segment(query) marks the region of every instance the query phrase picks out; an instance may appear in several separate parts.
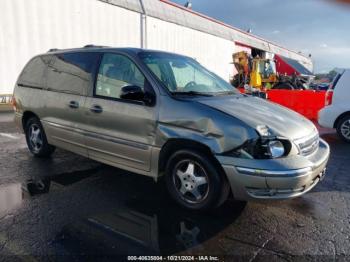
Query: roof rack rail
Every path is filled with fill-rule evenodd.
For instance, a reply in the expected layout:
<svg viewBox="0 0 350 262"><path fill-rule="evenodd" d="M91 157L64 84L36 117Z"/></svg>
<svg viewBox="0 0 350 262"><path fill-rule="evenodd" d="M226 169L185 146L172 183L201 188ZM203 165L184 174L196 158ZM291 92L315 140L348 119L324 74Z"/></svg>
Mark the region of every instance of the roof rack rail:
<svg viewBox="0 0 350 262"><path fill-rule="evenodd" d="M90 45L86 45L82 48L104 48L108 46L105 46L97 45L89 44Z"/></svg>
<svg viewBox="0 0 350 262"><path fill-rule="evenodd" d="M52 52L60 50L56 48L51 48L53 49L49 49L48 52Z"/></svg>

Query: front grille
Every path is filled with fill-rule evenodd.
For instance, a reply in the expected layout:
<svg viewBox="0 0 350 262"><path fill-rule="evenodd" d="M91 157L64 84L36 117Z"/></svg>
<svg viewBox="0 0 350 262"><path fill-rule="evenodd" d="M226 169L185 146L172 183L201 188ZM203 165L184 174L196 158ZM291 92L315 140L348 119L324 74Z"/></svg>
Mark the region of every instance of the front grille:
<svg viewBox="0 0 350 262"><path fill-rule="evenodd" d="M297 145L299 148L300 152L303 156L307 156L312 154L313 153L318 149L319 145L319 135L318 133L314 133L313 135L299 139L295 141Z"/></svg>

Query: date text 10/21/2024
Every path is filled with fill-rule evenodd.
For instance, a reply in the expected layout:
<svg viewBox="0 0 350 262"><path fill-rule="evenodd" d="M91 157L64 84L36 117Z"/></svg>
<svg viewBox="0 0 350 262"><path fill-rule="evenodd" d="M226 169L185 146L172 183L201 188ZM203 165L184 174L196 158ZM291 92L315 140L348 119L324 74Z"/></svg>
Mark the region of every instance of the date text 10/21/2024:
<svg viewBox="0 0 350 262"><path fill-rule="evenodd" d="M199 256L180 256L172 255L170 256L129 256L127 257L128 261L220 261L219 257L217 256L205 256L207 255Z"/></svg>

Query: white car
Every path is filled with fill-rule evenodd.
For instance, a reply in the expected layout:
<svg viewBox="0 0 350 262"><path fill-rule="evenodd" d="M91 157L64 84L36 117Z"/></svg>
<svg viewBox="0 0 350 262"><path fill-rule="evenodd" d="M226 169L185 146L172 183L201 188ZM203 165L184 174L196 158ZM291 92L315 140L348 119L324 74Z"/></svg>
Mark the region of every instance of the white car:
<svg viewBox="0 0 350 262"><path fill-rule="evenodd" d="M319 111L318 117L318 121L320 125L324 127L335 128L341 138L350 143L350 69L346 69L337 75L334 80L330 87L327 91L326 96L326 105L323 109Z"/></svg>

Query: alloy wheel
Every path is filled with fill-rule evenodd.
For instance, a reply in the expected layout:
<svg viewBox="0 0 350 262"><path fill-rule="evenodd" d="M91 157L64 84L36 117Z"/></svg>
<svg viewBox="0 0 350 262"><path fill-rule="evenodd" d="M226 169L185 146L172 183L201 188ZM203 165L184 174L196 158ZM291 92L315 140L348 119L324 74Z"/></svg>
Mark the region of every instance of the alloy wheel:
<svg viewBox="0 0 350 262"><path fill-rule="evenodd" d="M344 121L341 126L340 129L340 130L342 134L346 139L350 140L350 119L345 121Z"/></svg>
<svg viewBox="0 0 350 262"><path fill-rule="evenodd" d="M207 198L209 191L209 181L207 173L203 167L198 163L194 161L190 160L182 160L176 165L174 170L175 174L173 176L173 181L175 184L176 190L183 200L191 204L195 203L199 203L203 201Z"/></svg>

